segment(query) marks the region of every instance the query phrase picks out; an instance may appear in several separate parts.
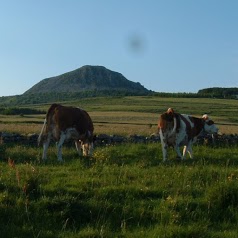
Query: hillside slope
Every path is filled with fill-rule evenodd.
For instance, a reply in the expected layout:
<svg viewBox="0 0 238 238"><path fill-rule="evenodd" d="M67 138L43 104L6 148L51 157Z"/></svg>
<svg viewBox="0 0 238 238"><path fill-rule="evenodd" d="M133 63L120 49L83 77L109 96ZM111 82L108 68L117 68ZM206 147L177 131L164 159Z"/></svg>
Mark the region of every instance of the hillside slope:
<svg viewBox="0 0 238 238"><path fill-rule="evenodd" d="M71 93L87 91L100 91L111 90L141 93L144 94L150 92L139 83L136 83L128 80L121 74L117 72L112 71L102 66L84 66L75 70L55 77L47 78L42 80L24 93L24 94L28 94L51 93L51 92L58 93Z"/></svg>

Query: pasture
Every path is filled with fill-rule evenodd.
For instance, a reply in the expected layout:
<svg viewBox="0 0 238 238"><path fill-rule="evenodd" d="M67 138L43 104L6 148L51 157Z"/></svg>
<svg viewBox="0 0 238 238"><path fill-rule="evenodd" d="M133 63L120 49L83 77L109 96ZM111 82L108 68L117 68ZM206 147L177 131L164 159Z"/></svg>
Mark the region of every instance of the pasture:
<svg viewBox="0 0 238 238"><path fill-rule="evenodd" d="M219 126L221 133L230 134L238 133L238 100L232 100L192 98L164 98L148 96L144 97L138 97L136 97L89 98L65 103L62 105L70 105L80 107L88 111L94 122L95 126L95 133L98 134L102 133L123 135L136 134L148 135L157 131L157 123L160 114L166 111L169 107L173 107L175 111L182 113L189 114L199 117L204 113L208 113L211 117ZM0 131L17 132L25 134L28 133L39 133L45 116L45 114L40 115L16 115L14 116L0 115ZM47 111L50 105L26 105L25 107L38 110Z"/></svg>
<svg viewBox="0 0 238 238"><path fill-rule="evenodd" d="M49 150L49 160L44 163L40 160L42 148L31 146L12 144L0 144L0 233L2 237L134 237L161 237L165 238L186 237L203 238L208 237L238 237L238 146L211 147L199 145L193 145L195 160L188 159L182 162L174 159L175 155L174 151L170 150L168 162L163 163L160 143L150 144L125 144L113 146L96 147L92 158L79 158L75 149L70 147L63 147L63 154L64 164L59 164L56 160L56 150L54 144ZM178 111L199 116L206 112L217 122L222 133L238 133L237 100L196 99L145 97L124 97L122 98L109 98L86 99L79 102L68 102L67 105L76 105L88 110L95 123L95 133L118 134L124 135L135 134L148 135L157 131L156 124L160 113L171 107ZM19 116L1 116L0 131L5 131L23 133L39 133L41 128L44 115L23 115ZM32 105L31 107L46 110L50 105Z"/></svg>

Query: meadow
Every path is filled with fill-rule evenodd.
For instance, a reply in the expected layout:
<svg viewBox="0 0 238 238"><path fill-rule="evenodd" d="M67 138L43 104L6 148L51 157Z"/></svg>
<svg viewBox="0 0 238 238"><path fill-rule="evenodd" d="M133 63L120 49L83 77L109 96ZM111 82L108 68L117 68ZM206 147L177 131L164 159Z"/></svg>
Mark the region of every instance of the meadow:
<svg viewBox="0 0 238 238"><path fill-rule="evenodd" d="M54 145L50 146L48 159L45 163L41 161L42 148L17 144L0 144L0 231L1 237L131 237L158 237L164 238L191 237L198 238L207 237L232 238L238 235L238 146L213 146L193 145L195 159L177 160L173 150L169 150L169 159L166 163L162 163L162 154L160 143L150 143L148 144L120 144L122 145L96 147L92 158L79 157L74 148L65 146L63 150L64 163L58 163L56 157L56 149ZM177 99L150 97L124 97L122 98L109 98L86 99L79 102L68 102L67 105L76 105L87 109L95 122L95 132L100 133L129 135L134 134L149 135L157 130L156 124L160 113L171 107L178 111L199 116L206 112L215 120L223 133L237 133L238 117L237 119L238 100L196 99ZM0 131L5 131L21 133L39 133L45 115L1 116ZM30 105L29 107L46 110L50 105Z"/></svg>
<svg viewBox="0 0 238 238"><path fill-rule="evenodd" d="M80 99L79 101L64 102L63 105L68 105L80 107L88 111L93 120L95 127L95 133L98 134L102 133L128 135L137 133L135 134L149 135L157 131L157 123L160 114L164 112L170 107L174 108L175 111L200 117L206 112L219 126L221 133L232 134L238 133L238 100L214 99L192 98L164 98L153 96L127 97L106 97ZM15 132L24 134L31 133L38 133L40 132L45 115L45 113L41 115L0 115L0 131ZM40 110L46 112L50 105L51 104L44 104L42 105L26 105L21 107Z"/></svg>

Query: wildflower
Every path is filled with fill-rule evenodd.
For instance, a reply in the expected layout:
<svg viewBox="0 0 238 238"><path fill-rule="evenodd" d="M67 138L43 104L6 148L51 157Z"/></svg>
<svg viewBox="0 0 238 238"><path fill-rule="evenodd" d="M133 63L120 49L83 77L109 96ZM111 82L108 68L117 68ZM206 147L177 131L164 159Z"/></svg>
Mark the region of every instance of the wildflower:
<svg viewBox="0 0 238 238"><path fill-rule="evenodd" d="M229 175L228 178L229 181L232 181L235 175L233 173Z"/></svg>
<svg viewBox="0 0 238 238"><path fill-rule="evenodd" d="M8 158L8 164L11 168L15 169L15 164L14 160L13 160L10 158Z"/></svg>

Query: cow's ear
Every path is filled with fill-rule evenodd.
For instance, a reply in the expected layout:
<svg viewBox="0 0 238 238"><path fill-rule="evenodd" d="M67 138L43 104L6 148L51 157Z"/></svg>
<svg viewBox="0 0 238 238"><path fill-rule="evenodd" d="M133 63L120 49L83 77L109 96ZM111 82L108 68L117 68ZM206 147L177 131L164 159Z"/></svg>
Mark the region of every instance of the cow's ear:
<svg viewBox="0 0 238 238"><path fill-rule="evenodd" d="M209 119L207 114L204 114L202 117L205 121Z"/></svg>
<svg viewBox="0 0 238 238"><path fill-rule="evenodd" d="M174 109L172 108L168 108L167 113L168 114L174 114Z"/></svg>

